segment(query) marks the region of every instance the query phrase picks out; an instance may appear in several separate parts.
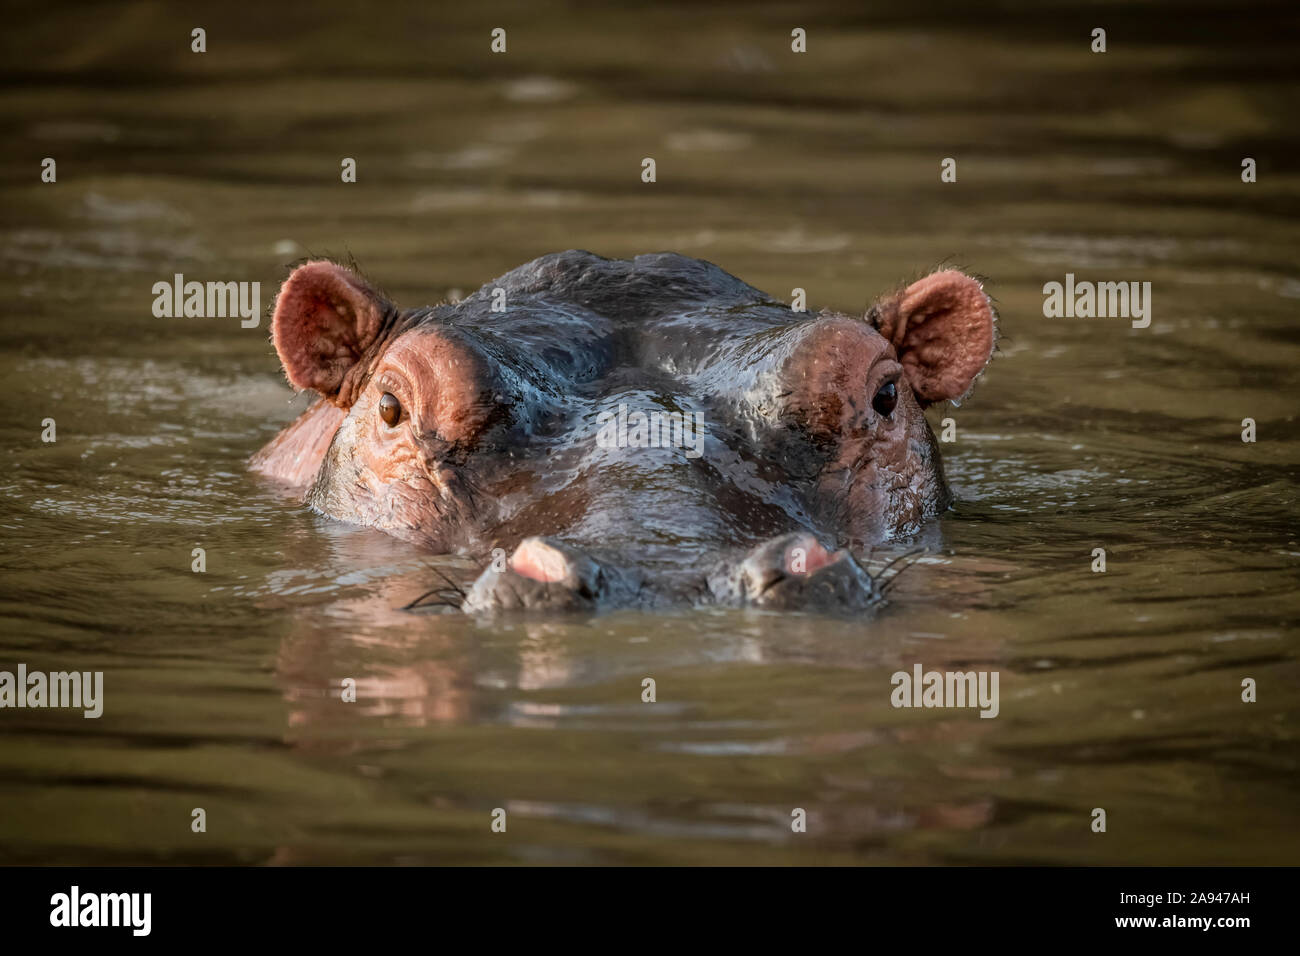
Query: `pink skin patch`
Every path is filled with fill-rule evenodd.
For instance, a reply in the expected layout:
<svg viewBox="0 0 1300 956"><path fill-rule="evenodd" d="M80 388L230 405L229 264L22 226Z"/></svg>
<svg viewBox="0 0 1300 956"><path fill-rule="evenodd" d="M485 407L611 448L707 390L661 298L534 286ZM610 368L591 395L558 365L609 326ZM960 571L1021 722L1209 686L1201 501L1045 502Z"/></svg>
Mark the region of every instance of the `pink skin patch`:
<svg viewBox="0 0 1300 956"><path fill-rule="evenodd" d="M325 454L346 413L325 401L319 401L250 459L250 467L258 473L293 486L304 487L312 482L319 472Z"/></svg>
<svg viewBox="0 0 1300 956"><path fill-rule="evenodd" d="M509 561L511 569L517 574L540 582L552 583L564 581L569 575L569 563L566 557L540 540L530 539L522 543L515 551Z"/></svg>
<svg viewBox="0 0 1300 956"><path fill-rule="evenodd" d="M816 571L839 560L842 556L841 552L829 552L818 542L811 539L789 547L784 557L785 566L789 574L810 575ZM801 560L800 558L799 551L803 552Z"/></svg>

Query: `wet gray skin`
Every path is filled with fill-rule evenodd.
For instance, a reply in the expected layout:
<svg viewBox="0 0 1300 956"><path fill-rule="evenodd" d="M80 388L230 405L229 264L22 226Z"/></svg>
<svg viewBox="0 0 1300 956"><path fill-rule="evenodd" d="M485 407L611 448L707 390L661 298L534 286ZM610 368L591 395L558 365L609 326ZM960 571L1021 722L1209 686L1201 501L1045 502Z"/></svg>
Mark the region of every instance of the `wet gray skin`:
<svg viewBox="0 0 1300 956"><path fill-rule="evenodd" d="M286 281L277 300L272 336L290 382L323 398L253 458L256 471L303 488L307 504L321 514L387 531L441 553L464 552L488 565L463 598L464 610L559 609L716 603L790 609L861 610L879 603L880 592L853 552L890 536L914 531L951 502L923 406L964 396L991 356L995 314L977 281L957 271L936 272L878 301L864 316L795 311L711 264L667 252L618 261L571 250L541 257L504 275L457 304L401 311L351 271L326 260L301 265Z"/></svg>

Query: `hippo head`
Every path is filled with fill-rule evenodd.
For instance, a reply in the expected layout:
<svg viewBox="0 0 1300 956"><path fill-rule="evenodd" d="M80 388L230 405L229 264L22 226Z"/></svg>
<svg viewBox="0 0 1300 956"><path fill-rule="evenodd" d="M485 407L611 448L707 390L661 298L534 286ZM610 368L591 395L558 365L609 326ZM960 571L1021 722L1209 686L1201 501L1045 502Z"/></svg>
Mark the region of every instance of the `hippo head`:
<svg viewBox="0 0 1300 956"><path fill-rule="evenodd" d="M938 271L877 302L863 317L794 311L708 263L667 253L618 261L574 251L543 257L509 273L458 304L401 311L356 274L330 261L310 262L293 271L277 298L272 337L290 383L323 398L254 457L255 470L304 488L308 505L324 515L385 530L440 552L505 555L476 582L466 606L582 606L636 596L795 606L809 594L841 604L875 596L870 579L843 546L910 532L950 503L937 447L922 410L927 404L963 397L991 357L995 335L994 311L977 281L957 271Z"/></svg>

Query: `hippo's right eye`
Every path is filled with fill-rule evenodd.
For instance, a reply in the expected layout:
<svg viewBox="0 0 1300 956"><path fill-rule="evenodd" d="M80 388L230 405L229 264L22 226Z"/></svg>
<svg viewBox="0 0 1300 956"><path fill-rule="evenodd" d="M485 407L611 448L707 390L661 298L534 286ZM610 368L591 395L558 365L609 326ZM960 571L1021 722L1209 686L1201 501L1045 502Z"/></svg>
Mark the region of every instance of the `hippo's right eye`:
<svg viewBox="0 0 1300 956"><path fill-rule="evenodd" d="M395 395L385 392L380 399L378 407L381 418L390 427L394 427L399 421L401 417L401 406Z"/></svg>

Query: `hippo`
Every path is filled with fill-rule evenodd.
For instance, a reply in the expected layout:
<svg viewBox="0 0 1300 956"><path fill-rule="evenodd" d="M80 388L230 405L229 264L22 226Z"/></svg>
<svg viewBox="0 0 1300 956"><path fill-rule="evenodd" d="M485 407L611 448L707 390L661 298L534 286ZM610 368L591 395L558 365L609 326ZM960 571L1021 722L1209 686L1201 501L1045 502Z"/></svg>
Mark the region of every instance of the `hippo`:
<svg viewBox="0 0 1300 956"><path fill-rule="evenodd" d="M401 309L354 271L326 259L302 263L282 283L272 319L272 340L290 385L320 398L251 459L252 470L297 490L317 514L385 531L434 552L472 555L485 567L454 603L466 612L720 605L790 610L866 610L880 605L881 589L853 551L916 530L951 504L937 443L922 410L933 403L963 399L995 350L996 314L980 281L957 270L935 271L878 299L863 315L795 310L708 262L668 252L621 260L573 250L543 256L501 276L461 302Z"/></svg>

